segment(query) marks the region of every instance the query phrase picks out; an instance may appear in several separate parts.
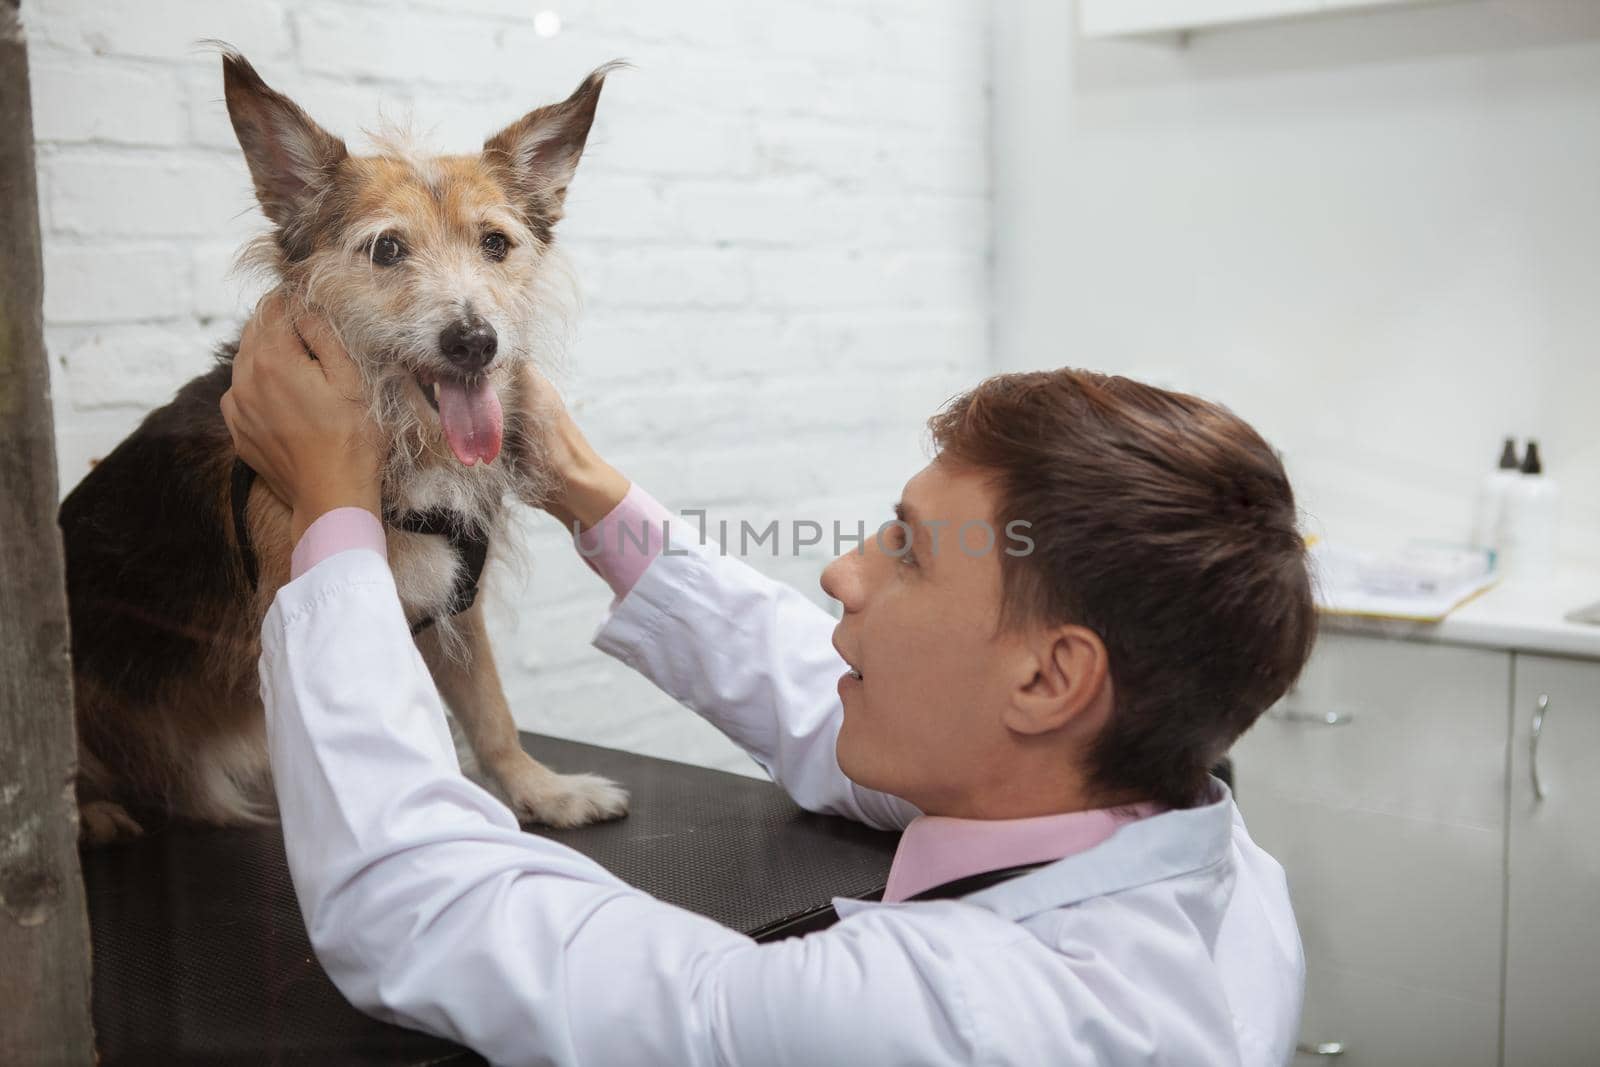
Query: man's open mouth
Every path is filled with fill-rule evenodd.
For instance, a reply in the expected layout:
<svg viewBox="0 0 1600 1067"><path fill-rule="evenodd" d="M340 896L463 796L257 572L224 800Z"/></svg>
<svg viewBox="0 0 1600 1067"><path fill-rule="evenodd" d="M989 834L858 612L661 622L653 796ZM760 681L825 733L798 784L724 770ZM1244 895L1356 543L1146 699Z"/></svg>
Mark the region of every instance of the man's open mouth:
<svg viewBox="0 0 1600 1067"><path fill-rule="evenodd" d="M862 672L850 663L845 657L843 650L840 648L838 639L835 637L832 643L841 660L844 660L847 670L847 675L860 682L863 678Z"/></svg>
<svg viewBox="0 0 1600 1067"><path fill-rule="evenodd" d="M501 403L487 375L466 379L439 375L429 372L416 372L415 379L425 398L438 415L446 442L460 462L469 467L479 462L491 463L501 451L504 419Z"/></svg>

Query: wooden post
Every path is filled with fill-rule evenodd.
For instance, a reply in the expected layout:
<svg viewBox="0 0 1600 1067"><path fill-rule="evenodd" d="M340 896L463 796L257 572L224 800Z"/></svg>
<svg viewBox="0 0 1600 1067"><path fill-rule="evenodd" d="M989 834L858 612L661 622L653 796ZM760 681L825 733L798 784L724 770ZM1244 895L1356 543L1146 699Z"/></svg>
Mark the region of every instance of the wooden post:
<svg viewBox="0 0 1600 1067"><path fill-rule="evenodd" d="M16 0L0 0L0 1064L85 1066L94 1062L90 996L90 944L84 892L77 852L74 786L76 751L62 549L57 523L57 476L48 374L42 329L42 275L26 46Z"/></svg>

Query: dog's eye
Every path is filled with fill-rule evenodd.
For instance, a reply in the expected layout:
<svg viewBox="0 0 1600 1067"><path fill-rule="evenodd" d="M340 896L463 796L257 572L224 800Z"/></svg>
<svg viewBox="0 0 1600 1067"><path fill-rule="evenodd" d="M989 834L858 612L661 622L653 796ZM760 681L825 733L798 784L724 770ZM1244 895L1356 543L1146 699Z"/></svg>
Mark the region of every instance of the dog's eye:
<svg viewBox="0 0 1600 1067"><path fill-rule="evenodd" d="M506 235L498 231L487 233L482 239L481 244L485 256L492 261L497 262L504 260L510 248L510 243Z"/></svg>
<svg viewBox="0 0 1600 1067"><path fill-rule="evenodd" d="M371 254L372 262L379 266L385 267L395 265L404 255L406 250L398 238L385 234L375 239L372 245Z"/></svg>

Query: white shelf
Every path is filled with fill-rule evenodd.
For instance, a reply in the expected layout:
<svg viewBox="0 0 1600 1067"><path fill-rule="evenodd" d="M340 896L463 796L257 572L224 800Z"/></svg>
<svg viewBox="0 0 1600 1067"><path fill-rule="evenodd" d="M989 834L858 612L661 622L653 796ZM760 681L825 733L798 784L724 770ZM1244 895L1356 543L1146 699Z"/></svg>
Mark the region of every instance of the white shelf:
<svg viewBox="0 0 1600 1067"><path fill-rule="evenodd" d="M1450 2L1455 0L1078 0L1081 32L1085 38L1133 37L1174 34L1239 24L1407 5Z"/></svg>

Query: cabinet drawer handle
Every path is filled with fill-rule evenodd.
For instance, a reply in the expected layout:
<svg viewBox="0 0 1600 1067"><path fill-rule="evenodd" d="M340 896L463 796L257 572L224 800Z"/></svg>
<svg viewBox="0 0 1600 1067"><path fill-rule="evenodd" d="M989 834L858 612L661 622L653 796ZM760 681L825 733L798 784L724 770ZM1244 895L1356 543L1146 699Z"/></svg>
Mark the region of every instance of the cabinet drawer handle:
<svg viewBox="0 0 1600 1067"><path fill-rule="evenodd" d="M1304 1054L1327 1057L1335 1057L1344 1055L1345 1048L1342 1042L1321 1042L1317 1043L1300 1043L1296 1045L1296 1052Z"/></svg>
<svg viewBox="0 0 1600 1067"><path fill-rule="evenodd" d="M1530 769L1535 802L1541 802L1546 798L1547 792L1542 782L1539 767L1539 750L1545 718L1551 702L1548 694L1541 694L1537 701L1530 734Z"/></svg>
<svg viewBox="0 0 1600 1067"><path fill-rule="evenodd" d="M1314 712L1300 709L1278 707L1268 713L1271 717L1281 722L1310 725L1335 726L1349 724L1353 719L1353 714L1338 711Z"/></svg>

